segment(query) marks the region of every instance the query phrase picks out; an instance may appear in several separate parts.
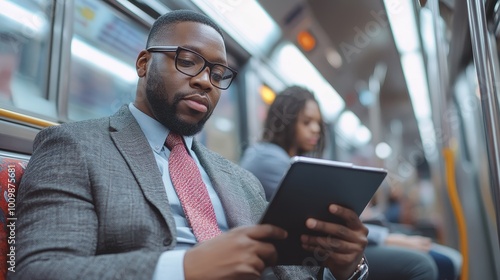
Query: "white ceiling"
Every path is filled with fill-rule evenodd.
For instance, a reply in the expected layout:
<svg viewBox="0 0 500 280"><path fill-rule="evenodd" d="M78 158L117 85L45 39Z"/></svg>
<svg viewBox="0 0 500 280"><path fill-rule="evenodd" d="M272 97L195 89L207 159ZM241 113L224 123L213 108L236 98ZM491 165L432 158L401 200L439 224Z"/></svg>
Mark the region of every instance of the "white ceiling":
<svg viewBox="0 0 500 280"><path fill-rule="evenodd" d="M387 17L382 1L366 0L290 0L286 1L266 0L258 1L283 29L288 39L295 41L295 36L300 30L307 29L320 40L318 46L312 51L306 54L316 67L346 101L346 106L360 118L363 124L370 128L376 140L392 142L398 133L390 128L401 127L401 143L405 148L404 154L408 155L412 152L412 148L421 149L421 142L416 121L411 104L400 62L399 55L395 46ZM387 72L380 88L380 122L376 121L376 115L360 102L359 94L364 88L368 88L368 81L373 74L377 65L386 66ZM331 48L336 49L343 59L342 67L336 69L329 64L326 58L326 52ZM395 126L394 122L399 122L402 126Z"/></svg>

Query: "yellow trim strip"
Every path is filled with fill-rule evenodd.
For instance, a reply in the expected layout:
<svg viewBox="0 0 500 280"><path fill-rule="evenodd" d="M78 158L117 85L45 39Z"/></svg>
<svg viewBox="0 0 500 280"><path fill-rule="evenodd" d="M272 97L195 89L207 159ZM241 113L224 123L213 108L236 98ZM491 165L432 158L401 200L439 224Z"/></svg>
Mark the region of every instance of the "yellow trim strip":
<svg viewBox="0 0 500 280"><path fill-rule="evenodd" d="M461 203L457 190L455 175L454 152L448 148L443 148L443 155L445 163L446 172L447 190L450 200L452 209L456 219L457 223L459 237L460 249L463 259L462 264L462 268L460 276L460 280L468 280L469 276L469 265L468 240L467 233L466 222Z"/></svg>
<svg viewBox="0 0 500 280"><path fill-rule="evenodd" d="M37 118L22 114L18 113L8 110L4 109L0 109L0 118L2 117L13 120L19 122L36 126L41 127L47 127L51 126L58 125L58 123L52 122Z"/></svg>

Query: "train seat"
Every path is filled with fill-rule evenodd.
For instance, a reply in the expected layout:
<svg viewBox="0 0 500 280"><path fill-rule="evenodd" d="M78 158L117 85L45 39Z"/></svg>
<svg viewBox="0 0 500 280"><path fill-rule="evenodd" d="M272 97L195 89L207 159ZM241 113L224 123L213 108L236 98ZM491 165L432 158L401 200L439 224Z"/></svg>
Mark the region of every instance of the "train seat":
<svg viewBox="0 0 500 280"><path fill-rule="evenodd" d="M8 153L0 152L0 187L1 191L0 206L0 264L0 280L6 279L7 270L15 271L16 257L15 247L16 221L16 198L17 188L18 188L20 181L28 162L29 157Z"/></svg>

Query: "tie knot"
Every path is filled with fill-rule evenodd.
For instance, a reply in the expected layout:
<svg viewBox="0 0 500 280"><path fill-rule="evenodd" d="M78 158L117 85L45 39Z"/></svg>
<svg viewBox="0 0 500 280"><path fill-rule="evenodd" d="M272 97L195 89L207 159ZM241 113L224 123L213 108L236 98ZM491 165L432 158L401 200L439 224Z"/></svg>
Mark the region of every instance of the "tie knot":
<svg viewBox="0 0 500 280"><path fill-rule="evenodd" d="M166 145L169 149L173 149L175 145L184 145L183 142L183 140L181 136L175 133L170 132L166 140Z"/></svg>

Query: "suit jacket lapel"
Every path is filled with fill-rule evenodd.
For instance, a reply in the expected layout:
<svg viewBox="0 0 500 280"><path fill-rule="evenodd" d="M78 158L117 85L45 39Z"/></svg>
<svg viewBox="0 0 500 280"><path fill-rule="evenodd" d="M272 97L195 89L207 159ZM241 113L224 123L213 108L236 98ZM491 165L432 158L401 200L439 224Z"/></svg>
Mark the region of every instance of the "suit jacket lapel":
<svg viewBox="0 0 500 280"><path fill-rule="evenodd" d="M212 184L220 199L225 212L228 224L230 228L243 225L255 224L255 216L249 204L252 198L247 195L239 184L240 181L235 178L232 174L228 172L228 167L227 162L223 161L216 157L211 156L202 145L195 140L193 143L193 149L196 153L202 165L211 179Z"/></svg>
<svg viewBox="0 0 500 280"><path fill-rule="evenodd" d="M173 235L176 233L174 220L172 215L162 179L151 148L140 127L126 106L124 106L114 115L110 117L110 135L118 149L128 164L132 173L136 179L138 184L142 190L146 199L157 208L166 221Z"/></svg>

